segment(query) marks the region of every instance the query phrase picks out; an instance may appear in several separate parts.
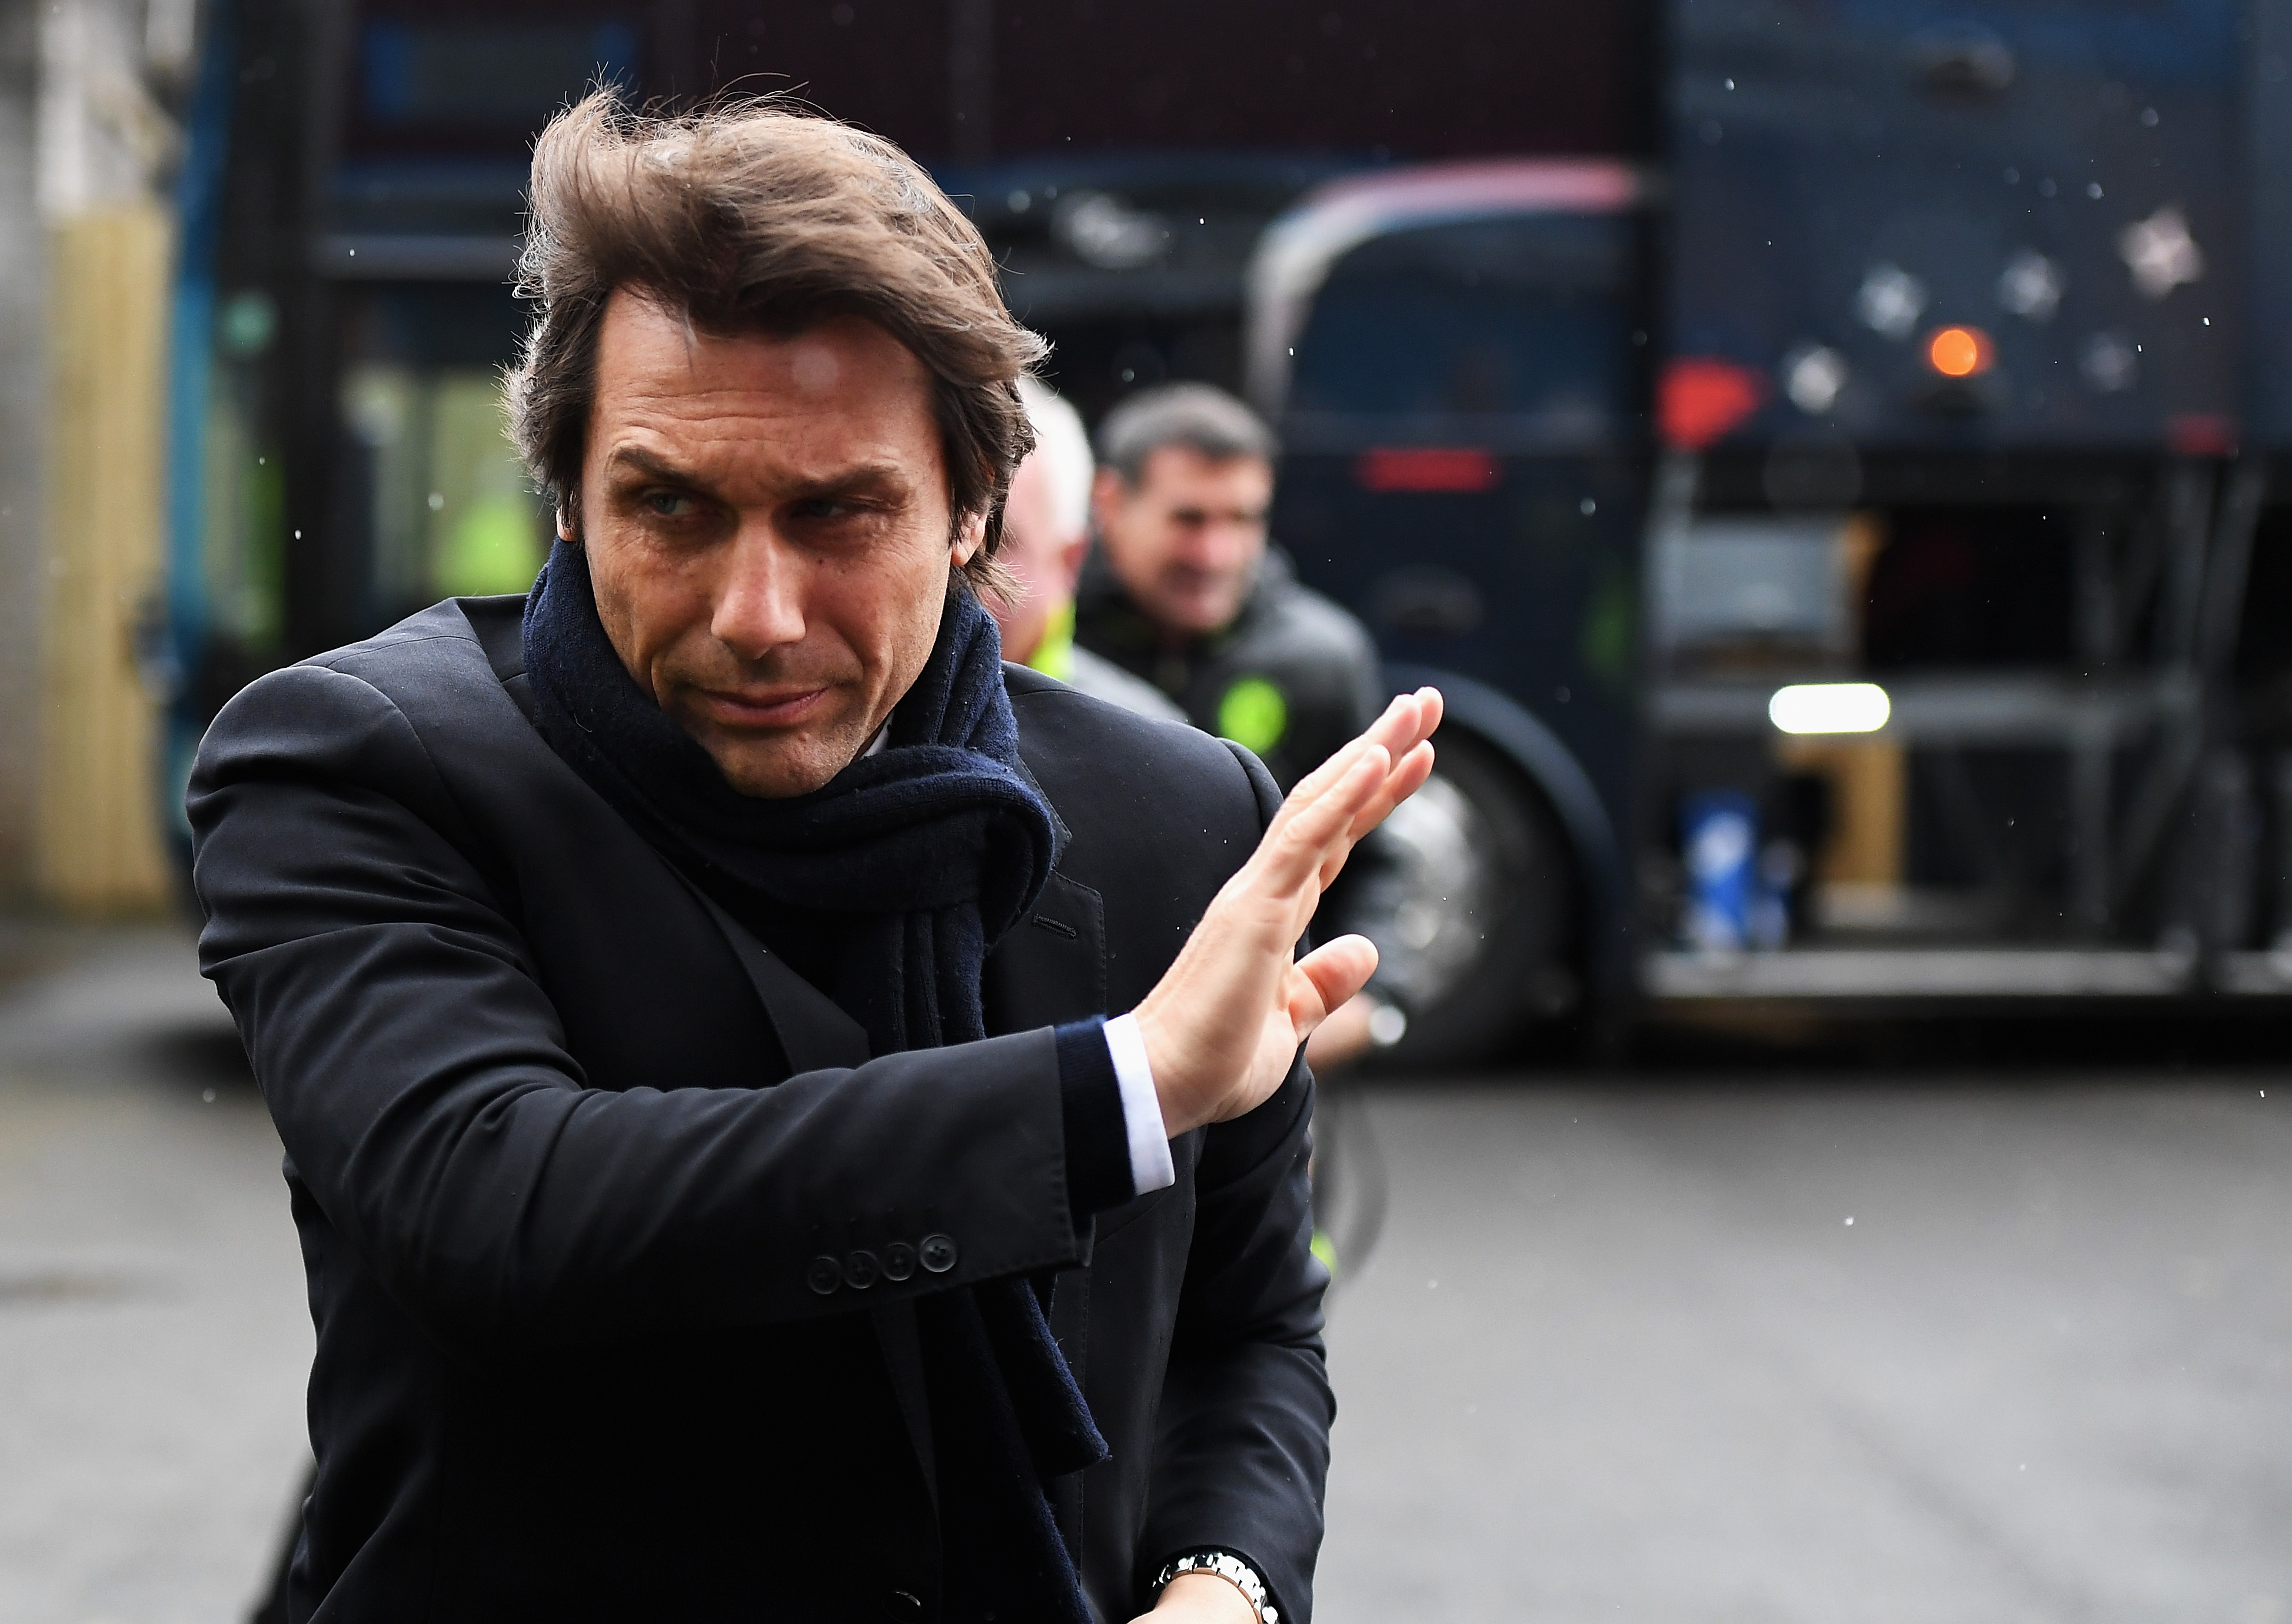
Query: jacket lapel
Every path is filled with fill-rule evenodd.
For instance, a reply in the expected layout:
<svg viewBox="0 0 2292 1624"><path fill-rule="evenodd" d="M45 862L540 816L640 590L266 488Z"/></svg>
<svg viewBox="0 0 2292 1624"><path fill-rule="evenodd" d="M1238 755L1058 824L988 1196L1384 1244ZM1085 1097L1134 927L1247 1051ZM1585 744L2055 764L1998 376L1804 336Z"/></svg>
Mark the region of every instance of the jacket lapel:
<svg viewBox="0 0 2292 1624"><path fill-rule="evenodd" d="M982 989L989 1032L995 1034L1016 1032L1108 1014L1103 902L1097 891L1053 869L1033 909L1005 935L987 961Z"/></svg>
<svg viewBox="0 0 2292 1624"><path fill-rule="evenodd" d="M752 933L672 864L671 869L711 917L741 965L780 1043L793 1075L818 1070L857 1067L871 1058L869 1040L864 1029L849 1014L785 964Z"/></svg>

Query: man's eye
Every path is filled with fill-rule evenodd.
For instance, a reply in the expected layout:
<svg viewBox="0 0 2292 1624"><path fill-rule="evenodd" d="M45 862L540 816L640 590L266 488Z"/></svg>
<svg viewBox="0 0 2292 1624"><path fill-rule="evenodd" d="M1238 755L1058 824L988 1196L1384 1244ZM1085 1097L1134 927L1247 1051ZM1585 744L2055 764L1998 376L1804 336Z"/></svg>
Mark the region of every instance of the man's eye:
<svg viewBox="0 0 2292 1624"><path fill-rule="evenodd" d="M666 518L680 518L689 516L696 511L696 505L690 496L673 491L657 491L647 493L641 500L649 512Z"/></svg>
<svg viewBox="0 0 2292 1624"><path fill-rule="evenodd" d="M846 516L854 510L852 505L839 498L828 497L816 497L800 501L795 505L795 515L801 518L819 520L830 520Z"/></svg>

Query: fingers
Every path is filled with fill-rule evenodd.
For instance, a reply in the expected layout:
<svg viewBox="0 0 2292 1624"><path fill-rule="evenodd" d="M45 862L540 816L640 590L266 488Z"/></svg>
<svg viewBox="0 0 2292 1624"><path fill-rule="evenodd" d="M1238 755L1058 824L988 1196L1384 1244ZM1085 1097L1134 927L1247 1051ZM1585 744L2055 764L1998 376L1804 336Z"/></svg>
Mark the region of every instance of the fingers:
<svg viewBox="0 0 2292 1624"><path fill-rule="evenodd" d="M1395 762L1401 760L1418 745L1427 740L1437 728L1444 710L1443 699L1436 689L1426 687L1394 699L1362 736L1382 745Z"/></svg>
<svg viewBox="0 0 2292 1624"><path fill-rule="evenodd" d="M1419 707L1416 742L1427 740L1437 731L1445 715L1445 699L1437 688L1427 686L1419 689L1413 696Z"/></svg>
<svg viewBox="0 0 2292 1624"><path fill-rule="evenodd" d="M1309 789L1302 783L1276 820L1251 864L1263 863L1260 877L1279 891L1298 891L1318 874L1333 846L1345 838L1358 813L1376 795L1391 772L1391 760L1382 747L1363 739L1348 745L1321 770L1338 769L1330 780Z"/></svg>
<svg viewBox="0 0 2292 1624"><path fill-rule="evenodd" d="M1349 834L1349 841L1357 841L1384 820L1398 804L1420 789L1430 774L1435 761L1434 747L1428 741L1419 743L1404 756L1398 759L1379 790L1356 815Z"/></svg>
<svg viewBox="0 0 2292 1624"><path fill-rule="evenodd" d="M1287 997L1290 1016L1301 1040L1330 1014L1360 992L1377 967L1378 951L1367 937L1346 934L1316 949L1293 966Z"/></svg>
<svg viewBox="0 0 2292 1624"><path fill-rule="evenodd" d="M1367 835L1383 822L1399 803L1416 792L1430 776L1435 759L1433 746L1428 741L1418 745L1394 768L1377 794L1356 815L1344 840L1329 848L1324 859L1319 882L1325 892L1342 870L1353 848Z"/></svg>
<svg viewBox="0 0 2292 1624"><path fill-rule="evenodd" d="M1359 751L1370 747L1383 748L1389 763L1404 763L1424 743L1441 719L1443 705L1437 690L1428 688L1395 699L1372 725L1294 786L1274 821L1276 828L1300 815L1334 791L1352 769ZM1423 781L1419 775L1394 786L1390 803L1370 819L1370 825ZM1429 757L1423 770L1411 764L1408 772L1429 771Z"/></svg>
<svg viewBox="0 0 2292 1624"><path fill-rule="evenodd" d="M1394 766L1379 793L1357 816L1349 832L1349 840L1357 840L1384 820L1396 804L1419 788L1431 771L1432 759L1429 740L1444 715L1444 702L1438 690L1427 687L1397 698L1361 737L1384 747Z"/></svg>
<svg viewBox="0 0 2292 1624"><path fill-rule="evenodd" d="M1426 737L1438 722L1441 705L1436 690L1427 689L1395 699L1368 729L1296 783L1288 795L1288 804L1300 805L1315 800L1343 775L1352 752L1366 744L1382 747L1390 760L1398 762Z"/></svg>
<svg viewBox="0 0 2292 1624"><path fill-rule="evenodd" d="M1420 788L1432 770L1433 755L1428 738L1440 723L1445 707L1438 691L1428 687L1395 699L1368 729L1295 786L1251 863L1259 878L1282 892L1300 892L1310 878L1324 888L1341 869L1352 844L1384 820L1394 805Z"/></svg>

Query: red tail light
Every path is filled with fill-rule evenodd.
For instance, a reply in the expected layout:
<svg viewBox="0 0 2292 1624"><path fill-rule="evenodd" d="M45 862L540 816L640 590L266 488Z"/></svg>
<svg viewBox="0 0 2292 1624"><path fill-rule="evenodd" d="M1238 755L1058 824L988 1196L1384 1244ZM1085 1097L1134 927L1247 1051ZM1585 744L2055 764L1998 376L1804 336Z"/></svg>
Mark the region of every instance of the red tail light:
<svg viewBox="0 0 2292 1624"><path fill-rule="evenodd" d="M1367 450L1356 460L1355 473L1358 484L1373 492L1484 492L1496 487L1503 478L1499 460L1488 452L1474 448L1389 448Z"/></svg>
<svg viewBox="0 0 2292 1624"><path fill-rule="evenodd" d="M1716 441L1753 415L1765 400L1766 381L1759 371L1731 362L1706 357L1675 360L1665 368L1658 384L1658 416L1660 432L1668 444L1697 451Z"/></svg>

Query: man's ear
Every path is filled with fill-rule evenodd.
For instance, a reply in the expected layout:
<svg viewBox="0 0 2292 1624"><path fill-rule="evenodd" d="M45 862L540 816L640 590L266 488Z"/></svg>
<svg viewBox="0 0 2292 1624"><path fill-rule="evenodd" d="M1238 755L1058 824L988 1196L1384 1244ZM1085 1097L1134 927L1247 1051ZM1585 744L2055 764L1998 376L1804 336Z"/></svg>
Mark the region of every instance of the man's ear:
<svg viewBox="0 0 2292 1624"><path fill-rule="evenodd" d="M1089 537L1086 532L1078 534L1059 548L1054 555L1063 597L1070 600L1075 594L1089 545Z"/></svg>
<svg viewBox="0 0 2292 1624"><path fill-rule="evenodd" d="M1107 533L1114 518L1120 511L1126 493L1126 482L1118 471L1110 467L1100 467L1094 476L1092 497L1093 513L1102 537Z"/></svg>
<svg viewBox="0 0 2292 1624"><path fill-rule="evenodd" d="M988 517L985 512L964 516L950 546L950 561L952 567L959 570L968 565L984 545Z"/></svg>

